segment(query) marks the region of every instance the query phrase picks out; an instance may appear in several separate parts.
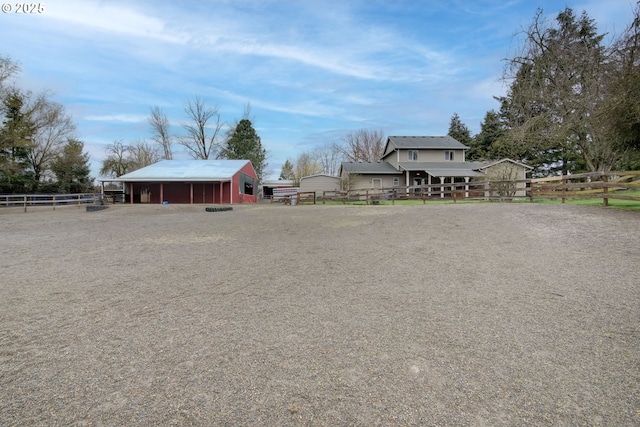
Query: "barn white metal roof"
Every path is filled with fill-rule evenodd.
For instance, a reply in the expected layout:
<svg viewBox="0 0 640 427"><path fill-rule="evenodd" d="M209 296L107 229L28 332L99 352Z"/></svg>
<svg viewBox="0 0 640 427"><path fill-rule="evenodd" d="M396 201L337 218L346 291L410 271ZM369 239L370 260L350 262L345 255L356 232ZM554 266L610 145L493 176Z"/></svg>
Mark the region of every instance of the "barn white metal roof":
<svg viewBox="0 0 640 427"><path fill-rule="evenodd" d="M177 182L220 181L229 180L250 161L248 160L163 160L148 166L123 175L109 181L132 182L152 182L156 181Z"/></svg>

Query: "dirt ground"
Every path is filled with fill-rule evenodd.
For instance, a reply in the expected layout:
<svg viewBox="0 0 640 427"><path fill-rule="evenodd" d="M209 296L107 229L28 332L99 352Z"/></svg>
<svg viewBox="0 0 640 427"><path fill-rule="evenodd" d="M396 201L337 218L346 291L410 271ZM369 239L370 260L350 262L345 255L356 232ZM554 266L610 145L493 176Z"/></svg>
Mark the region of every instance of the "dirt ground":
<svg viewBox="0 0 640 427"><path fill-rule="evenodd" d="M640 214L594 207L489 203L413 206L299 206L265 205L239 206L228 212L205 212L204 206L115 206L94 213L73 207L55 209L0 210L0 426L311 425L391 426L398 425L496 426L501 425L640 425Z"/></svg>

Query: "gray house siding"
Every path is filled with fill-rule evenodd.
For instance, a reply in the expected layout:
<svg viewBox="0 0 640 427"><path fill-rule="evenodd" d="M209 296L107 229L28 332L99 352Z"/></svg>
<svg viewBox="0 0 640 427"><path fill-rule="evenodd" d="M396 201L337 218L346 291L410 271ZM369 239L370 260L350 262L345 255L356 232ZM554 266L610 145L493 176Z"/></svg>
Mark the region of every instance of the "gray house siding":
<svg viewBox="0 0 640 427"><path fill-rule="evenodd" d="M391 153L382 159L397 168L399 163L410 162L443 162L447 161L456 162L465 162L465 151L461 149L452 149L448 150L442 149L433 150L421 149L416 149L412 150L406 149L402 149ZM417 158L414 156L409 156L409 152L414 152L417 154ZM451 154L447 155L447 152L452 153L453 159L451 161Z"/></svg>

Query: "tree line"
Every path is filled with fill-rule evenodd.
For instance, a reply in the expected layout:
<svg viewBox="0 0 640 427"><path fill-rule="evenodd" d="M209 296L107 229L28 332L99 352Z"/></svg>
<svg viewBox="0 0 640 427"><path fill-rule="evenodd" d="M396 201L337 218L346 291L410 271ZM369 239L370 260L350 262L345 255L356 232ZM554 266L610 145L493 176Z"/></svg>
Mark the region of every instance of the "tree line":
<svg viewBox="0 0 640 427"><path fill-rule="evenodd" d="M516 35L521 39L516 52L506 60L502 80L508 88L505 96L495 97L500 106L498 110L489 110L480 124L480 132L474 136L456 112L451 118L448 134L469 147L466 153L466 161L496 160L506 158L522 162L533 167L533 177L572 173L640 169L640 1L635 6L631 22L620 35L612 35L608 44L604 44L605 34L599 34L595 22L584 12L577 16L571 8L565 8L552 20L545 19L542 10L538 9L530 25ZM298 158L286 160L279 178L297 181L303 176L323 173L337 176L340 161L360 161L371 162L380 160L385 142L382 132L363 129L347 134L343 139L301 154Z"/></svg>
<svg viewBox="0 0 640 427"><path fill-rule="evenodd" d="M165 112L158 106L152 107L148 119L151 135L151 142L143 140L132 144L116 141L106 147L107 154L100 171L103 176L117 177L161 160L172 160L174 156L174 146L177 144L182 146L184 150L191 158L205 160L213 159L250 160L260 181L267 170L267 150L262 146L261 139L254 128L250 114L250 106L246 105L243 117L230 125L222 121L219 106L208 107L202 98L196 97L187 101L184 109L186 120L182 134L172 134L169 120Z"/></svg>
<svg viewBox="0 0 640 427"><path fill-rule="evenodd" d="M545 18L541 9L537 11L530 25L517 33L519 40L516 51L506 59L502 80L508 88L504 96L495 97L500 109L488 111L480 125L480 132L473 136L456 112L452 115L448 134L468 146L466 160L493 160L506 157L533 166L534 176L613 170L640 169L640 2L636 2L630 24L619 34L610 36L605 44L606 34L599 34L595 21L584 12L577 16L571 8L565 8L553 19ZM0 193L65 192L92 191L93 179L90 175L89 157L76 133L75 123L62 105L54 101L48 92L37 94L20 89L14 82L20 70L19 65L7 57L0 58ZM100 171L102 175L116 177L164 159L173 159L176 144L193 159L250 159L261 181L267 172L267 153L255 129L248 105L242 117L231 124L222 121L219 108L207 106L202 99L196 97L187 101L184 110L186 121L180 134L174 134L167 117L160 107L151 107L148 119L150 139L128 143L116 141L106 147L106 155ZM362 129L349 132L341 139L288 159L282 167L280 178L299 182L300 177L321 173L337 176L341 161L378 161L383 153L385 138L381 130Z"/></svg>
<svg viewBox="0 0 640 427"><path fill-rule="evenodd" d="M84 151L84 142L78 138L75 123L62 104L53 101L49 91L37 94L20 89L16 82L21 67L8 57L0 56L0 174L0 193L77 193L94 191L94 178L90 176L89 154ZM197 97L186 102L185 111L187 121L183 128L183 133L178 135L172 133L169 119L160 107L151 107L148 122L150 129L150 140L140 140L130 143L115 141L105 148L105 157L100 169L100 174L107 177L116 177L165 159L174 159L174 143L180 144L193 159L250 159L260 179L267 170L267 154L252 124L249 105L245 109L243 117L230 125L222 121L218 106L208 107L202 99Z"/></svg>
<svg viewBox="0 0 640 427"><path fill-rule="evenodd" d="M93 190L93 180L90 176L89 157L84 151L84 143L76 136L76 127L71 117L65 110L64 106L52 100L49 92L36 94L20 89L14 82L20 70L20 66L9 58L0 56L0 114L2 118L0 125L0 193L79 193Z"/></svg>
<svg viewBox="0 0 640 427"><path fill-rule="evenodd" d="M566 8L557 14L554 20L545 19L542 10L538 9L530 25L519 33L520 42L515 53L506 61L502 79L508 86L507 94L495 98L500 106L498 111L489 111L481 124L480 133L472 138L464 125L453 120L450 131L457 139L471 147L467 154L469 160L507 158L521 161L533 167L534 176L541 176L585 172L640 169L640 2L637 2L630 22L620 35L610 35L610 43L604 44L606 34L598 34L596 22L585 12L577 16L572 9Z"/></svg>

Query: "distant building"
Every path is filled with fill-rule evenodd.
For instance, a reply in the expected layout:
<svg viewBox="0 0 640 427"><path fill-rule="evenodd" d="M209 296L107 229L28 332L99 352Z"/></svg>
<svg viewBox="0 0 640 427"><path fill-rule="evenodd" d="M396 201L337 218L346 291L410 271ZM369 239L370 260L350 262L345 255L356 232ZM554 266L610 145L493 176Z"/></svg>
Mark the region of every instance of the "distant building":
<svg viewBox="0 0 640 427"><path fill-rule="evenodd" d="M315 197L322 197L324 191L332 192L341 190L341 181L340 177L323 174L317 174L300 178L300 192L315 192Z"/></svg>
<svg viewBox="0 0 640 427"><path fill-rule="evenodd" d="M119 182L123 184L126 202L131 204L138 203L157 203L198 204L202 203L221 204L251 203L257 201L258 181L256 173L249 160L164 160L126 174L114 179L102 181L107 182Z"/></svg>
<svg viewBox="0 0 640 427"><path fill-rule="evenodd" d="M389 136L382 157L379 162L342 162L340 172L344 190L365 190L388 189L394 187L417 187L423 185L442 185L456 183L469 183L474 177L490 177L497 180L524 180L528 171L532 169L530 166L508 159L480 162L465 162L465 152L469 148L450 136ZM523 187L517 189L517 195L524 195L524 184L519 184ZM442 198L445 192L440 192Z"/></svg>

